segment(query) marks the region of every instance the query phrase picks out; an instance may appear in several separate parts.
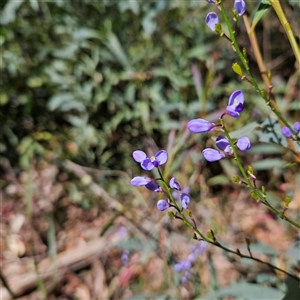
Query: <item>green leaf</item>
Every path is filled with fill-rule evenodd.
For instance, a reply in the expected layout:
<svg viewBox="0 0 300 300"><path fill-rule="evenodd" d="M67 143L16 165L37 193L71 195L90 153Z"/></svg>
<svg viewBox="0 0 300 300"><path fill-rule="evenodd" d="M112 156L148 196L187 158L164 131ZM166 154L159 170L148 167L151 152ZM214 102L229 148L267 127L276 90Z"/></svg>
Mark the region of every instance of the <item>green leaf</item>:
<svg viewBox="0 0 300 300"><path fill-rule="evenodd" d="M70 101L74 98L73 97L70 93L59 93L54 95L49 99L49 100L47 104L47 108L51 111L53 111L57 109L61 106L62 106L65 101Z"/></svg>
<svg viewBox="0 0 300 300"><path fill-rule="evenodd" d="M145 242L139 239L135 238L128 238L127 240L123 240L119 242L117 246L122 249L127 249L130 251L135 251L150 252L155 250L155 246L148 241L145 241Z"/></svg>
<svg viewBox="0 0 300 300"><path fill-rule="evenodd" d="M238 282L240 283L235 283L229 286L219 290L218 291L205 296L197 298L193 300L199 300L203 299L208 300L214 300L220 297L230 296L237 297L240 299L254 300L261 299L269 299L267 300L275 299L277 300L282 298L284 295L281 291L274 288L262 286L261 285L244 282ZM296 299L298 298L293 298Z"/></svg>
<svg viewBox="0 0 300 300"><path fill-rule="evenodd" d="M234 131L230 133L231 138L236 139L244 136L248 136L255 128L259 127L259 124L256 122L252 122L248 124L239 129Z"/></svg>
<svg viewBox="0 0 300 300"><path fill-rule="evenodd" d="M286 294L282 300L291 300L298 299L300 294L300 290L299 283L298 281L290 277L288 277L287 280L287 290ZM298 250L299 252L299 247Z"/></svg>
<svg viewBox="0 0 300 300"><path fill-rule="evenodd" d="M118 38L115 34L112 33L108 36L106 45L113 53L122 66L125 67L129 66L129 61L127 56Z"/></svg>
<svg viewBox="0 0 300 300"><path fill-rule="evenodd" d="M285 161L281 159L277 158L268 158L270 159L266 159L258 161L253 163L253 167L256 171L263 170L272 170L275 168L281 168L285 165Z"/></svg>
<svg viewBox="0 0 300 300"><path fill-rule="evenodd" d="M255 145L246 153L255 154L269 154L267 155L274 154L280 154L282 153L282 149L281 146L274 144L258 144L260 145Z"/></svg>
<svg viewBox="0 0 300 300"><path fill-rule="evenodd" d="M264 121L264 122L257 126L257 127L254 132L259 137L259 141L271 144L275 144L280 145L286 148L289 148L287 141L287 139L282 135L281 131L281 127L277 119L269 117ZM300 152L300 147L295 141L294 144L295 150Z"/></svg>
<svg viewBox="0 0 300 300"><path fill-rule="evenodd" d="M257 11L254 16L252 23L252 28L250 29L254 30L255 27L264 14L266 13L268 9L272 6L268 0L262 0L260 5L259 6Z"/></svg>
<svg viewBox="0 0 300 300"><path fill-rule="evenodd" d="M80 41L87 39L94 38L99 39L100 37L100 35L98 31L90 28L80 28L73 32L73 36L75 40Z"/></svg>
<svg viewBox="0 0 300 300"><path fill-rule="evenodd" d="M6 25L7 24L15 20L16 18L16 13L18 9L22 4L24 1L25 0L21 0L17 1L15 0L11 0L7 2L4 8L1 13L0 24Z"/></svg>
<svg viewBox="0 0 300 300"><path fill-rule="evenodd" d="M186 80L173 72L167 69L163 68L154 68L152 71L156 77L167 77L172 83L176 88L186 86L187 84Z"/></svg>
<svg viewBox="0 0 300 300"><path fill-rule="evenodd" d="M229 178L227 176L223 175L219 175L212 177L206 182L210 185L223 185L230 184L231 182Z"/></svg>

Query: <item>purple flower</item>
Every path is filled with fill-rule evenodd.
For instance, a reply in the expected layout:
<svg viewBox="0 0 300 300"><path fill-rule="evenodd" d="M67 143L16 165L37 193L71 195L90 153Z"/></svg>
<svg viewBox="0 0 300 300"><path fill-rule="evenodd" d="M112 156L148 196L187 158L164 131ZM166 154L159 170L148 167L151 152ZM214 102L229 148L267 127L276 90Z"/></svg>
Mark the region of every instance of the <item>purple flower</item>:
<svg viewBox="0 0 300 300"><path fill-rule="evenodd" d="M132 155L135 161L140 163L142 168L149 171L153 169L153 168L163 164L167 161L168 157L168 155L167 151L163 150L158 151L155 155L150 158L147 157L146 153L140 150L135 150Z"/></svg>
<svg viewBox="0 0 300 300"><path fill-rule="evenodd" d="M187 126L189 130L193 133L202 133L211 131L215 130L214 124L215 126L215 124L199 118L200 119L192 119L192 120L188 122Z"/></svg>
<svg viewBox="0 0 300 300"><path fill-rule="evenodd" d="M215 3L215 0L205 0L209 3Z"/></svg>
<svg viewBox="0 0 300 300"><path fill-rule="evenodd" d="M283 127L281 130L283 135L288 138L291 138L292 137L292 133L290 129L287 127Z"/></svg>
<svg viewBox="0 0 300 300"><path fill-rule="evenodd" d="M207 245L207 242L203 241L200 241L198 244L193 246L192 251L194 253L197 255L201 255L207 247L208 243Z"/></svg>
<svg viewBox="0 0 300 300"><path fill-rule="evenodd" d="M300 132L300 122L295 122L293 126L294 129L297 134Z"/></svg>
<svg viewBox="0 0 300 300"><path fill-rule="evenodd" d="M182 206L184 209L188 209L188 205L190 201L190 198L187 194L183 193L180 195L180 201L181 199Z"/></svg>
<svg viewBox="0 0 300 300"><path fill-rule="evenodd" d="M170 207L170 205L167 201L163 200L159 200L157 203L157 206L158 210L163 211Z"/></svg>
<svg viewBox="0 0 300 300"><path fill-rule="evenodd" d="M224 158L225 156L224 154L214 149L210 148L207 148L203 150L202 153L204 157L207 161L212 162L220 160Z"/></svg>
<svg viewBox="0 0 300 300"><path fill-rule="evenodd" d="M226 112L230 115L235 118L239 117L240 114L239 113L243 110L244 106L244 95L242 91L238 90L236 91L234 91L229 98L228 105L226 108Z"/></svg>
<svg viewBox="0 0 300 300"><path fill-rule="evenodd" d="M234 8L238 14L240 16L241 16L245 13L246 9L246 4L244 0L235 0L234 4Z"/></svg>
<svg viewBox="0 0 300 300"><path fill-rule="evenodd" d="M232 154L233 152L231 148L231 146L228 140L225 136L218 136L216 140L216 146L221 150L229 154Z"/></svg>
<svg viewBox="0 0 300 300"><path fill-rule="evenodd" d="M121 258L122 264L123 266L127 265L127 264L129 260L129 250L125 249L122 254Z"/></svg>
<svg viewBox="0 0 300 300"><path fill-rule="evenodd" d="M176 191L172 192L172 195L174 199L179 199L180 197L180 193ZM183 187L182 193L189 194L191 189L189 187L185 187L184 189Z"/></svg>
<svg viewBox="0 0 300 300"><path fill-rule="evenodd" d="M192 254L191 252L188 256L188 261L190 261L192 263L196 260L197 256L196 254L192 252Z"/></svg>
<svg viewBox="0 0 300 300"><path fill-rule="evenodd" d="M176 264L174 266L175 271L180 272L184 270L187 270L191 268L192 267L192 263L189 261L183 260L181 260Z"/></svg>
<svg viewBox="0 0 300 300"><path fill-rule="evenodd" d="M136 176L138 177L134 177L131 181L131 185L136 186L144 186L150 183L151 181L152 183L152 179L144 176Z"/></svg>
<svg viewBox="0 0 300 300"><path fill-rule="evenodd" d="M239 139L238 138L237 144L236 144L238 148L242 151L245 151L250 149L251 147L251 143L249 138L247 137L243 137Z"/></svg>
<svg viewBox="0 0 300 300"><path fill-rule="evenodd" d="M191 270L195 261L197 257L197 256L201 255L206 248L207 247L207 243L203 241L200 241L199 244L191 246L191 252L189 255L187 260L181 260L176 264L174 266L175 271L179 272L183 272L184 270L184 274L182 278L181 277L181 281L183 284L187 283L190 278L191 274Z"/></svg>
<svg viewBox="0 0 300 300"><path fill-rule="evenodd" d="M179 191L181 191L181 188L175 177L171 178L171 179L169 183L170 188L175 189Z"/></svg>
<svg viewBox="0 0 300 300"><path fill-rule="evenodd" d="M164 191L162 189L156 182L152 181L145 185L146 188L152 191L156 192L160 192Z"/></svg>
<svg viewBox="0 0 300 300"><path fill-rule="evenodd" d="M181 283L184 284L185 284L189 281L191 274L189 271L186 271L184 275L181 279Z"/></svg>
<svg viewBox="0 0 300 300"><path fill-rule="evenodd" d="M215 31L215 25L220 24L219 19L216 13L212 12L211 12L207 14L205 21L207 26L213 31Z"/></svg>

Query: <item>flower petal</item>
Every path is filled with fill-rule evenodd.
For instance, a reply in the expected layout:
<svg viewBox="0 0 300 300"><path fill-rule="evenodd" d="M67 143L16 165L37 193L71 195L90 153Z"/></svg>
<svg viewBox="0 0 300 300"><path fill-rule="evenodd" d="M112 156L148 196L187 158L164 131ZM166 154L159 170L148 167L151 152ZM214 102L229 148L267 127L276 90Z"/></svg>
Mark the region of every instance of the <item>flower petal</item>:
<svg viewBox="0 0 300 300"><path fill-rule="evenodd" d="M188 129L193 133L202 133L212 131L214 130L214 124L203 119L198 118L200 119L194 119L189 121L187 125Z"/></svg>
<svg viewBox="0 0 300 300"><path fill-rule="evenodd" d="M225 136L218 136L216 140L216 145L219 149L223 151L228 152L228 149L230 146L230 144L228 140ZM227 151L225 151L226 149Z"/></svg>
<svg viewBox="0 0 300 300"><path fill-rule="evenodd" d="M163 211L170 207L170 205L167 201L163 200L159 200L157 203L157 206L158 210Z"/></svg>
<svg viewBox="0 0 300 300"><path fill-rule="evenodd" d="M235 0L234 4L234 8L238 14L240 16L241 16L245 13L246 9L246 4L244 0Z"/></svg>
<svg viewBox="0 0 300 300"><path fill-rule="evenodd" d="M211 12L207 14L205 21L207 26L213 31L215 31L215 26L216 24L220 24L219 19L217 14L213 12Z"/></svg>
<svg viewBox="0 0 300 300"><path fill-rule="evenodd" d="M251 147L251 143L249 138L247 137L244 137L240 138L237 142L237 146L241 151L245 151L250 149Z"/></svg>
<svg viewBox="0 0 300 300"><path fill-rule="evenodd" d="M140 163L144 160L145 160L147 156L146 153L140 150L137 150L132 153L132 154L135 161Z"/></svg>
<svg viewBox="0 0 300 300"><path fill-rule="evenodd" d="M175 177L171 178L171 179L169 183L170 188L175 189L179 191L181 191L181 188Z"/></svg>
<svg viewBox="0 0 300 300"><path fill-rule="evenodd" d="M288 138L291 138L292 137L292 133L290 129L287 127L283 127L281 130L283 135Z"/></svg>
<svg viewBox="0 0 300 300"><path fill-rule="evenodd" d="M235 91L231 94L229 98L228 105L229 106L233 105L236 106L240 103L244 104L244 95L242 91L241 90L237 90Z"/></svg>
<svg viewBox="0 0 300 300"><path fill-rule="evenodd" d="M136 186L143 186L151 182L152 180L153 179L143 176L136 176L138 177L134 177L131 181L131 185Z"/></svg>
<svg viewBox="0 0 300 300"><path fill-rule="evenodd" d="M162 189L156 182L152 181L145 185L146 188L152 191L158 192L162 192Z"/></svg>
<svg viewBox="0 0 300 300"><path fill-rule="evenodd" d="M240 116L239 112L236 111L236 107L234 106L227 106L226 108L226 112L233 117L236 118Z"/></svg>
<svg viewBox="0 0 300 300"><path fill-rule="evenodd" d="M155 155L155 158L159 165L160 165L164 164L167 160L168 159L168 155L167 151L163 150L158 151Z"/></svg>
<svg viewBox="0 0 300 300"><path fill-rule="evenodd" d="M149 171L153 169L154 167L154 166L150 158L147 158L141 162L141 167L145 170Z"/></svg>
<svg viewBox="0 0 300 300"><path fill-rule="evenodd" d="M224 154L223 154L216 150L211 148L207 148L203 150L202 153L204 157L207 161L212 162L220 160L224 158L225 157Z"/></svg>
<svg viewBox="0 0 300 300"><path fill-rule="evenodd" d="M294 129L297 134L300 132L300 122L295 122L293 126Z"/></svg>
<svg viewBox="0 0 300 300"><path fill-rule="evenodd" d="M181 199L182 206L184 209L188 209L188 203L190 202L190 198L187 194L183 193L180 195L180 201Z"/></svg>

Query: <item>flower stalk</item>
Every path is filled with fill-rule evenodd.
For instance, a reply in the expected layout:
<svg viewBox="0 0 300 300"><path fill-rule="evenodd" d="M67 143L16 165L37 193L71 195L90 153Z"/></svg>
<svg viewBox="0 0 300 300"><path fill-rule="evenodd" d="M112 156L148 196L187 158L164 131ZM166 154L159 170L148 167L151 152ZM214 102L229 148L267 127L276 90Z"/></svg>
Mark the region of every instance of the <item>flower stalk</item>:
<svg viewBox="0 0 300 300"><path fill-rule="evenodd" d="M259 88L258 84L251 71L247 60L244 56L238 45L235 35L235 33L232 28L224 6L223 0L219 0L218 3L219 6L228 29L230 36L231 41L232 39L232 45L239 57L249 77L248 79L252 82L251 83L255 89L265 101L267 105L269 105L272 111L275 113L279 120L295 134L294 130L281 114L275 107L268 97L268 96L264 91ZM295 157L298 162L300 162L300 157Z"/></svg>

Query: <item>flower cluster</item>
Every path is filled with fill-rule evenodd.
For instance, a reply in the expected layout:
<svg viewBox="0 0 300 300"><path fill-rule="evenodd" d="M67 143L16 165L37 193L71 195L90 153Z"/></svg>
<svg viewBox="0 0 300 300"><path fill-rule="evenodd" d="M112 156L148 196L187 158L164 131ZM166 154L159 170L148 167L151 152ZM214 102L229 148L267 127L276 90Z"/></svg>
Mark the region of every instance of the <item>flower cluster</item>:
<svg viewBox="0 0 300 300"><path fill-rule="evenodd" d="M204 157L207 161L212 162L220 160L226 158L227 156L232 157L233 155L233 150L230 143L226 137L221 135L217 137L216 141L216 145L221 151L216 150L211 148L204 149L202 153ZM244 95L242 91L236 90L230 95L228 103L225 114L227 114L235 118L239 117L240 113L244 107ZM194 119L189 121L187 125L188 129L193 133L201 133L210 132L215 130L222 125L220 124L215 124L203 119ZM241 151L245 151L251 148L251 143L248 137L245 136L238 139L235 144ZM224 114L220 117L222 118Z"/></svg>
<svg viewBox="0 0 300 300"><path fill-rule="evenodd" d="M285 137L290 138L292 138L293 135L291 131L288 127L283 127L282 129L282 133ZM295 122L293 126L293 128L297 135L300 131L300 122Z"/></svg>
<svg viewBox="0 0 300 300"><path fill-rule="evenodd" d="M213 12L209 12L211 13L208 13L205 20L206 24L212 31L216 31L216 25L220 24L220 22L217 14ZM240 16L241 16L245 13L246 9L246 4L244 0L235 0L234 3L234 10L235 10L237 15ZM219 7L215 0L207 0L208 3L214 3Z"/></svg>
<svg viewBox="0 0 300 300"><path fill-rule="evenodd" d="M157 168L165 163L168 159L168 155L167 151L163 150L158 151L155 155L150 158L144 152L140 150L133 151L133 157L136 162L140 163L141 167L145 170L149 171L156 167ZM164 193L168 196L168 191L164 190L157 182L157 180L163 180L162 178L156 179L151 178L146 176L135 176L131 181L131 185L136 186L144 186L148 189L155 192L160 192ZM190 202L190 198L186 190L179 194L179 198L181 202L182 209L188 209L188 205ZM172 205L169 199L167 201L162 199L157 201L157 206L158 210L163 211L167 209L172 206ZM176 191L177 193L181 191L181 187L177 181L175 177L172 177L167 188ZM174 199L177 197L173 197Z"/></svg>
<svg viewBox="0 0 300 300"><path fill-rule="evenodd" d="M191 252L188 257L187 260L181 260L176 264L174 266L175 271L179 272L183 272L183 277L182 275L181 282L182 284L186 284L190 278L191 274L191 267L192 269L194 263L198 256L202 254L206 248L207 247L207 243L201 240L198 244L191 247Z"/></svg>

